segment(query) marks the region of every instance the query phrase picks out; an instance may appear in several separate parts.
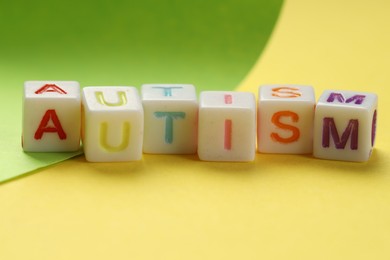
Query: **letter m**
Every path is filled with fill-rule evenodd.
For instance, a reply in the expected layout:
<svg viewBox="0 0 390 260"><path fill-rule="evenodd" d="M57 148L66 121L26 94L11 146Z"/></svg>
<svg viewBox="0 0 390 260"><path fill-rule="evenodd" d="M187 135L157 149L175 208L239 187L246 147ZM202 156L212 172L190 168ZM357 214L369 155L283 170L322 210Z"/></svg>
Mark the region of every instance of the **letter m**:
<svg viewBox="0 0 390 260"><path fill-rule="evenodd" d="M335 101L336 100L341 103L349 103L353 102L358 105L362 104L363 103L366 96L364 95L354 95L345 100L345 97L340 93L331 92L326 101L329 103L331 103Z"/></svg>
<svg viewBox="0 0 390 260"><path fill-rule="evenodd" d="M349 120L348 124L344 131L340 137L338 132L333 118L327 117L323 119L323 127L322 146L327 149L330 145L330 139L332 136L336 149L344 149L347 143L348 139L351 139L350 146L350 150L358 150L358 138L359 122L357 119L353 119Z"/></svg>

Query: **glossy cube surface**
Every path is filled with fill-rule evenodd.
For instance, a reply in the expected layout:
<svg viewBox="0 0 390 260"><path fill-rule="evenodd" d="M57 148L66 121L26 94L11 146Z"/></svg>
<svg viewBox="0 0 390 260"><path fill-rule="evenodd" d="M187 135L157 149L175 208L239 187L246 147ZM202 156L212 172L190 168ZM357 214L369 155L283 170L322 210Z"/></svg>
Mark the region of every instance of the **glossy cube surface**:
<svg viewBox="0 0 390 260"><path fill-rule="evenodd" d="M254 94L247 92L206 91L201 93L200 98L199 111L198 155L201 160L210 161L251 161L255 159L256 119L256 106Z"/></svg>
<svg viewBox="0 0 390 260"><path fill-rule="evenodd" d="M315 98L314 90L311 86L289 85L268 85L259 87L258 112L258 151L262 153L297 154L306 154L312 152L313 142L313 124L314 120Z"/></svg>
<svg viewBox="0 0 390 260"><path fill-rule="evenodd" d="M374 144L376 132L377 104L377 95L372 93L349 91L327 90L320 97L316 107L315 114L314 137L314 149L313 153L315 157L325 159L362 162L368 160L371 155Z"/></svg>
<svg viewBox="0 0 390 260"><path fill-rule="evenodd" d="M82 123L82 136L84 151L87 161L98 162L132 161L142 159L143 129L143 111L142 104L137 89L133 87L114 87L87 87L83 88L82 103L83 110L82 114L83 118Z"/></svg>
<svg viewBox="0 0 390 260"><path fill-rule="evenodd" d="M144 153L165 154L192 154L196 153L197 147L197 121L198 105L195 87L193 85L179 84L146 84L142 86L141 92L145 118L144 140L143 149Z"/></svg>
<svg viewBox="0 0 390 260"><path fill-rule="evenodd" d="M62 152L77 151L80 147L80 107L81 103L80 98L80 90L79 83L74 81L26 81L24 85L23 108L22 137L22 145L25 152Z"/></svg>

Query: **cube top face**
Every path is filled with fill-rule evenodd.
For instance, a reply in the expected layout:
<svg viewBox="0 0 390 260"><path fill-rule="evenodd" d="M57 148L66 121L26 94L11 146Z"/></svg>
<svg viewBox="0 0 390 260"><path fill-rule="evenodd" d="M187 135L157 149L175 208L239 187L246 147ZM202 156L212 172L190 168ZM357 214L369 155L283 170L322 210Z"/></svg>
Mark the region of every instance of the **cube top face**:
<svg viewBox="0 0 390 260"><path fill-rule="evenodd" d="M255 99L253 93L247 92L220 91L205 91L200 93L200 108L206 107L209 108L228 108L226 109L237 108L252 109L255 105Z"/></svg>
<svg viewBox="0 0 390 260"><path fill-rule="evenodd" d="M360 109L366 109L377 106L377 95L373 93L364 92L332 90L325 90L318 100L318 105L325 106L334 106L346 108Z"/></svg>
<svg viewBox="0 0 390 260"><path fill-rule="evenodd" d="M78 82L74 81L26 81L24 85L24 94L25 98L30 99L51 99L56 98L67 99L67 98L80 100L80 87Z"/></svg>
<svg viewBox="0 0 390 260"><path fill-rule="evenodd" d="M192 101L197 102L197 98L196 91L194 86L189 84L144 84L141 88L141 95L143 101L173 101L177 100L184 101L182 100L188 101Z"/></svg>
<svg viewBox="0 0 390 260"><path fill-rule="evenodd" d="M85 108L90 111L130 111L135 111L142 110L142 104L139 97L137 89L135 87L115 86L92 86L88 87L83 87L83 101Z"/></svg>
<svg viewBox="0 0 390 260"><path fill-rule="evenodd" d="M277 101L286 102L310 102L315 103L315 95L313 87L309 86L293 85L265 85L259 87L259 101L265 102L268 101L273 102Z"/></svg>

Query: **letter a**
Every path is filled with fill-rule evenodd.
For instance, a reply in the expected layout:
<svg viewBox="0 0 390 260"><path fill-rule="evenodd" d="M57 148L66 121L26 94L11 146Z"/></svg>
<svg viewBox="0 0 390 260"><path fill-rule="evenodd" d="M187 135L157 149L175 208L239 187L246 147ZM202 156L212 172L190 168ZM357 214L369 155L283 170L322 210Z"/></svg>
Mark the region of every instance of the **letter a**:
<svg viewBox="0 0 390 260"><path fill-rule="evenodd" d="M67 138L66 133L65 133L59 120L55 110L53 109L49 109L51 110L47 110L42 119L38 128L35 133L34 137L37 141L38 140L42 139L43 134L47 132L48 133L57 133L60 139L63 140ZM50 120L51 120L54 126L48 126Z"/></svg>
<svg viewBox="0 0 390 260"><path fill-rule="evenodd" d="M55 84L46 84L39 89L35 91L35 94L42 94L48 92L56 92L60 94L67 94L67 92L61 88L59 87Z"/></svg>

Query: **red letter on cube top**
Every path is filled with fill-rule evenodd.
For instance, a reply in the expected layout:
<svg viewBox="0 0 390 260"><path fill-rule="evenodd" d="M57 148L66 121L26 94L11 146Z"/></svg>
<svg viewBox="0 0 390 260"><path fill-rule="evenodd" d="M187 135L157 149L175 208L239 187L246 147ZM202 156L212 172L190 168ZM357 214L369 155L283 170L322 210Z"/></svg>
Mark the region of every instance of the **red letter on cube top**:
<svg viewBox="0 0 390 260"><path fill-rule="evenodd" d="M67 92L61 88L59 87L55 84L46 84L42 87L36 91L35 90L35 94L42 94L46 92L56 92L60 94L67 94Z"/></svg>

